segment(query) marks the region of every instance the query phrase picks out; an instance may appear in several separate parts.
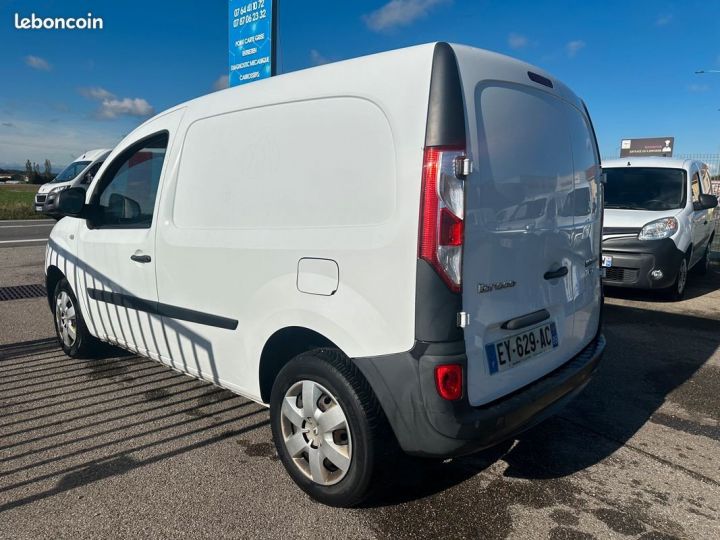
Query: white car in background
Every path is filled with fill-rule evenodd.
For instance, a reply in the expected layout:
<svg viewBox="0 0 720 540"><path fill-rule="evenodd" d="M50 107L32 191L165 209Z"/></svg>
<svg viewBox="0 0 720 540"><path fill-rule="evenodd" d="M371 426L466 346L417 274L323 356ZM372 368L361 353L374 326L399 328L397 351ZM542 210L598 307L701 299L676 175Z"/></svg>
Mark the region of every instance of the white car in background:
<svg viewBox="0 0 720 540"><path fill-rule="evenodd" d="M718 200L713 194L708 167L700 161L653 157L632 157L603 162L603 170L606 176L604 209L603 248L604 285L649 289L662 289L671 299L678 300L684 296L689 270L694 268L699 273L706 273L709 262L709 251L714 237Z"/></svg>
<svg viewBox="0 0 720 540"><path fill-rule="evenodd" d="M57 175L51 182L41 185L35 197L34 204L36 212L53 216L57 216L56 208L57 194L62 191L71 187L80 187L86 190L105 159L110 153L111 149L95 149L86 152L77 158Z"/></svg>

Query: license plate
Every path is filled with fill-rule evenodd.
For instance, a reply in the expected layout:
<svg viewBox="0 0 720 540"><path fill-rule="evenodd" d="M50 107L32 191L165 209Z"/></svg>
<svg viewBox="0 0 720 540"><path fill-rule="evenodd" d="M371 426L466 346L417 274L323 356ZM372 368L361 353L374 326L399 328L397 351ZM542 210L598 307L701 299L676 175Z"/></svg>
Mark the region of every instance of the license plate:
<svg viewBox="0 0 720 540"><path fill-rule="evenodd" d="M612 267L613 263L613 259L612 256L604 256L603 254L602 259L602 265L604 268L608 268Z"/></svg>
<svg viewBox="0 0 720 540"><path fill-rule="evenodd" d="M489 372L493 374L511 369L520 363L557 347L559 343L555 322L551 322L530 330L513 335L485 346Z"/></svg>
<svg viewBox="0 0 720 540"><path fill-rule="evenodd" d="M35 210L38 211L42 211L42 206L35 206Z"/></svg>

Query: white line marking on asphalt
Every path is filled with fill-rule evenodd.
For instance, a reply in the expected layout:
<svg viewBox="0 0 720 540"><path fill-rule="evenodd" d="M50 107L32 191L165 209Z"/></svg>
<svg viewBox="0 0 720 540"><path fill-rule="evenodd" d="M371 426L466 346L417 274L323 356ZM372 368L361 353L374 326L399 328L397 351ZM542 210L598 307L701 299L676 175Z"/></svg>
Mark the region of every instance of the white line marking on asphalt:
<svg viewBox="0 0 720 540"><path fill-rule="evenodd" d="M18 228L39 227L47 227L51 224L47 223L39 223L41 224L25 225L4 225L0 224L0 229L11 228Z"/></svg>
<svg viewBox="0 0 720 540"><path fill-rule="evenodd" d="M0 220L0 225L8 223L18 223L22 224L33 223L54 223L57 221L53 219L23 219L19 220Z"/></svg>
<svg viewBox="0 0 720 540"><path fill-rule="evenodd" d="M38 239L34 239L16 240L6 240L0 241L0 244L16 243L20 243L41 242L46 242L49 240L46 238L42 238Z"/></svg>

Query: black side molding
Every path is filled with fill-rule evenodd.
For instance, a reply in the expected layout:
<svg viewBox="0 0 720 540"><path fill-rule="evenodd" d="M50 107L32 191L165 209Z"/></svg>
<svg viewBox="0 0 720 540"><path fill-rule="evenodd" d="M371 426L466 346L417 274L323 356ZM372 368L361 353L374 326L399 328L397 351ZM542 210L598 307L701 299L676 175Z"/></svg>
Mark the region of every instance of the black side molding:
<svg viewBox="0 0 720 540"><path fill-rule="evenodd" d="M91 288L87 288L90 299L156 315L230 330L235 330L239 324L237 320L184 308L143 299L134 296Z"/></svg>
<svg viewBox="0 0 720 540"><path fill-rule="evenodd" d="M462 311L462 295L451 291L432 267L424 260L417 260L416 269L415 327L416 341L421 342L450 342L463 340L463 330L457 326L457 313Z"/></svg>
<svg viewBox="0 0 720 540"><path fill-rule="evenodd" d="M432 68L426 129L425 146L466 146L466 141L464 102L460 76L456 57L454 51L448 43L441 42L435 45Z"/></svg>

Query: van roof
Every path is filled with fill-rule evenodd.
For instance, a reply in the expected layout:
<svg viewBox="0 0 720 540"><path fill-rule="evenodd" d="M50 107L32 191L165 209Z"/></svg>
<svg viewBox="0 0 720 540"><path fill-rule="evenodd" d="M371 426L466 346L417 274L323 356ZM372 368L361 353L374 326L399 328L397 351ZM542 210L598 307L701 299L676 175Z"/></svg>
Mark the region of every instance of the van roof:
<svg viewBox="0 0 720 540"><path fill-rule="evenodd" d="M704 168L705 164L696 160L675 158L663 157L629 157L607 160L603 160L602 165L603 168L636 167L668 168L677 169L685 169L689 170L693 163L697 163L700 168Z"/></svg>
<svg viewBox="0 0 720 540"><path fill-rule="evenodd" d="M257 107L257 102L264 100L261 96L287 94L292 92L283 89L293 89L302 88L314 81L314 77L323 72L336 80L342 80L347 70L357 71L359 64L366 64L374 58L396 59L399 64L406 64L409 55L425 55L431 63L436 45L443 42L433 42L424 44L372 54L295 71L256 81L252 84L238 86L210 93L179 104L159 113L145 122L146 123L177 110L185 108L203 107L224 98L246 96ZM528 76L529 70L552 81L552 92L571 102L582 110L583 103L567 86L547 72L537 67L514 58L483 49L450 43L457 56L461 53L474 55L476 59L485 60L496 69L500 62L504 68L499 76L519 77L521 74L523 82ZM292 98L288 95L283 95L284 101ZM397 69L398 78L402 71ZM383 75L387 78L392 76L392 71L390 75Z"/></svg>
<svg viewBox="0 0 720 540"><path fill-rule="evenodd" d="M85 153L73 160L73 162L84 161L95 161L102 158L106 157L110 153L111 149L106 149L102 148L100 149L95 149L86 151Z"/></svg>

